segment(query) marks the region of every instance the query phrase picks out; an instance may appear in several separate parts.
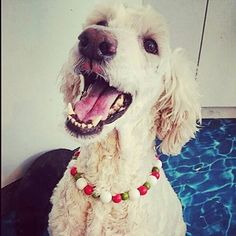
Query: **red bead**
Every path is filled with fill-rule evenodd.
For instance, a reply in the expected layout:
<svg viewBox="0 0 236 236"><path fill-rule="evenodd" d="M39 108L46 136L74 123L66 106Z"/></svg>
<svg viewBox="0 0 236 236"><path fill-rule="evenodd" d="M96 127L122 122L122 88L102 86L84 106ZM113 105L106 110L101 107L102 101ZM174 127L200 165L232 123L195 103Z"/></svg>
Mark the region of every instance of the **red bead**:
<svg viewBox="0 0 236 236"><path fill-rule="evenodd" d="M77 168L76 167L72 167L70 171L71 175L74 176L77 174Z"/></svg>
<svg viewBox="0 0 236 236"><path fill-rule="evenodd" d="M93 187L91 185L87 185L84 189L84 193L87 195L91 195L93 192Z"/></svg>
<svg viewBox="0 0 236 236"><path fill-rule="evenodd" d="M80 153L79 149L78 152L77 150L74 154L74 156L79 157Z"/></svg>
<svg viewBox="0 0 236 236"><path fill-rule="evenodd" d="M139 187L138 190L140 193L140 195L145 195L147 193L148 189L147 187L142 185L142 186Z"/></svg>
<svg viewBox="0 0 236 236"><path fill-rule="evenodd" d="M112 196L112 200L114 203L118 203L121 202L122 198L121 194L116 194L118 195Z"/></svg>
<svg viewBox="0 0 236 236"><path fill-rule="evenodd" d="M158 180L160 177L160 172L154 171L150 174L156 177Z"/></svg>

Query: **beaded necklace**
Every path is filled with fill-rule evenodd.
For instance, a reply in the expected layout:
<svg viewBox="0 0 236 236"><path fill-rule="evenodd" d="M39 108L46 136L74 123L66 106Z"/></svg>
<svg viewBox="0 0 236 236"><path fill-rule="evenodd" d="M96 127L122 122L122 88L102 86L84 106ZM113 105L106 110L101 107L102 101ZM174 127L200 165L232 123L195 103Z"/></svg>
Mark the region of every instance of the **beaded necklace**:
<svg viewBox="0 0 236 236"><path fill-rule="evenodd" d="M137 188L131 189L127 191L122 193L118 193L114 195L107 191L103 191L102 190L100 194L94 192L94 190L96 186L92 184L87 182L85 178L83 177L83 173L78 172L77 168L78 167L74 166L74 162L72 160L70 167L70 173L73 177L75 181L75 184L78 189L78 190L83 191L85 195L92 196L93 198L100 199L102 203L107 203L111 202L118 203L129 200L133 201L137 200L141 196L146 195L150 188L156 184L158 179L160 178L160 170L162 167L162 163L158 156L156 156L155 164L152 169L145 183ZM75 160L79 157L80 153L80 151L76 151L73 156L74 161Z"/></svg>

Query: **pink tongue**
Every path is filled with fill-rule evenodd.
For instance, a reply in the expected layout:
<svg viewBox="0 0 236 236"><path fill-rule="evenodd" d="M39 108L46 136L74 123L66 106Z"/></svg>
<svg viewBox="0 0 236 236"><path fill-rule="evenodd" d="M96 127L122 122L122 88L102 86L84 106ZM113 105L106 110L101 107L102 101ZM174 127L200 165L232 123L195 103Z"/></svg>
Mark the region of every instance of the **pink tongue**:
<svg viewBox="0 0 236 236"><path fill-rule="evenodd" d="M88 89L88 94L83 98L75 104L75 112L80 121L87 122L91 120L99 116L103 117L100 119L104 120L107 118L109 110L111 106L114 102L117 97L120 93L114 88L108 87L108 85L102 81L98 81L93 84L91 88Z"/></svg>

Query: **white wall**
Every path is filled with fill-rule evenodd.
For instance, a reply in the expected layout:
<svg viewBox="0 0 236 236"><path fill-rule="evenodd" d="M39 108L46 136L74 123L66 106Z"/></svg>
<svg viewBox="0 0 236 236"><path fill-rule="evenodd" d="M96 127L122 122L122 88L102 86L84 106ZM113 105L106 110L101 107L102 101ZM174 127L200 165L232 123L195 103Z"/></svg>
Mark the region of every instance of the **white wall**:
<svg viewBox="0 0 236 236"><path fill-rule="evenodd" d="M235 71L236 63L236 0L210 0L209 2L206 20L205 30L200 61L199 68L199 75L198 77L201 89L202 97L202 102L206 108L214 106L221 107L236 107L236 75ZM234 114L236 114L236 110L234 110Z"/></svg>
<svg viewBox="0 0 236 236"><path fill-rule="evenodd" d="M64 106L62 96L59 92L60 82L57 77L61 67L67 58L70 49L76 41L81 29L81 24L90 11L99 0L51 0L43 1L21 0L2 0L2 115L2 187L20 177L25 170L29 165L39 154L48 150L59 148L64 148L75 149L78 145L64 130ZM140 3L141 0L125 1L123 2Z"/></svg>

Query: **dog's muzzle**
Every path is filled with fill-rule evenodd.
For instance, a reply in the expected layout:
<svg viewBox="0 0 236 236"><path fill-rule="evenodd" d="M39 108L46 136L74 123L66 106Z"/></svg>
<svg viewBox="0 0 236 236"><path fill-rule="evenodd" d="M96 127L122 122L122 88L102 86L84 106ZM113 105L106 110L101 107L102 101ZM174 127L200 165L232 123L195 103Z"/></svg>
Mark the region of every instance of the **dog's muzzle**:
<svg viewBox="0 0 236 236"><path fill-rule="evenodd" d="M94 60L98 62L111 59L115 56L117 48L117 41L114 36L110 33L100 29L88 28L80 34L78 38L79 40L79 45L78 45L80 53L86 58L87 58L93 61Z"/></svg>
<svg viewBox="0 0 236 236"><path fill-rule="evenodd" d="M106 73L106 63L116 55L117 49L117 40L111 33L103 29L89 27L80 34L79 39L78 49L80 53L80 59L84 59L82 63L75 64L74 72L80 80L80 87L77 97L70 101L68 105L68 114L66 122L66 126L72 135L78 137L82 137L94 135L101 133L103 129L103 127L114 122L125 114L131 104L133 99L131 94L127 91L123 91L118 88L110 84L110 75Z"/></svg>

